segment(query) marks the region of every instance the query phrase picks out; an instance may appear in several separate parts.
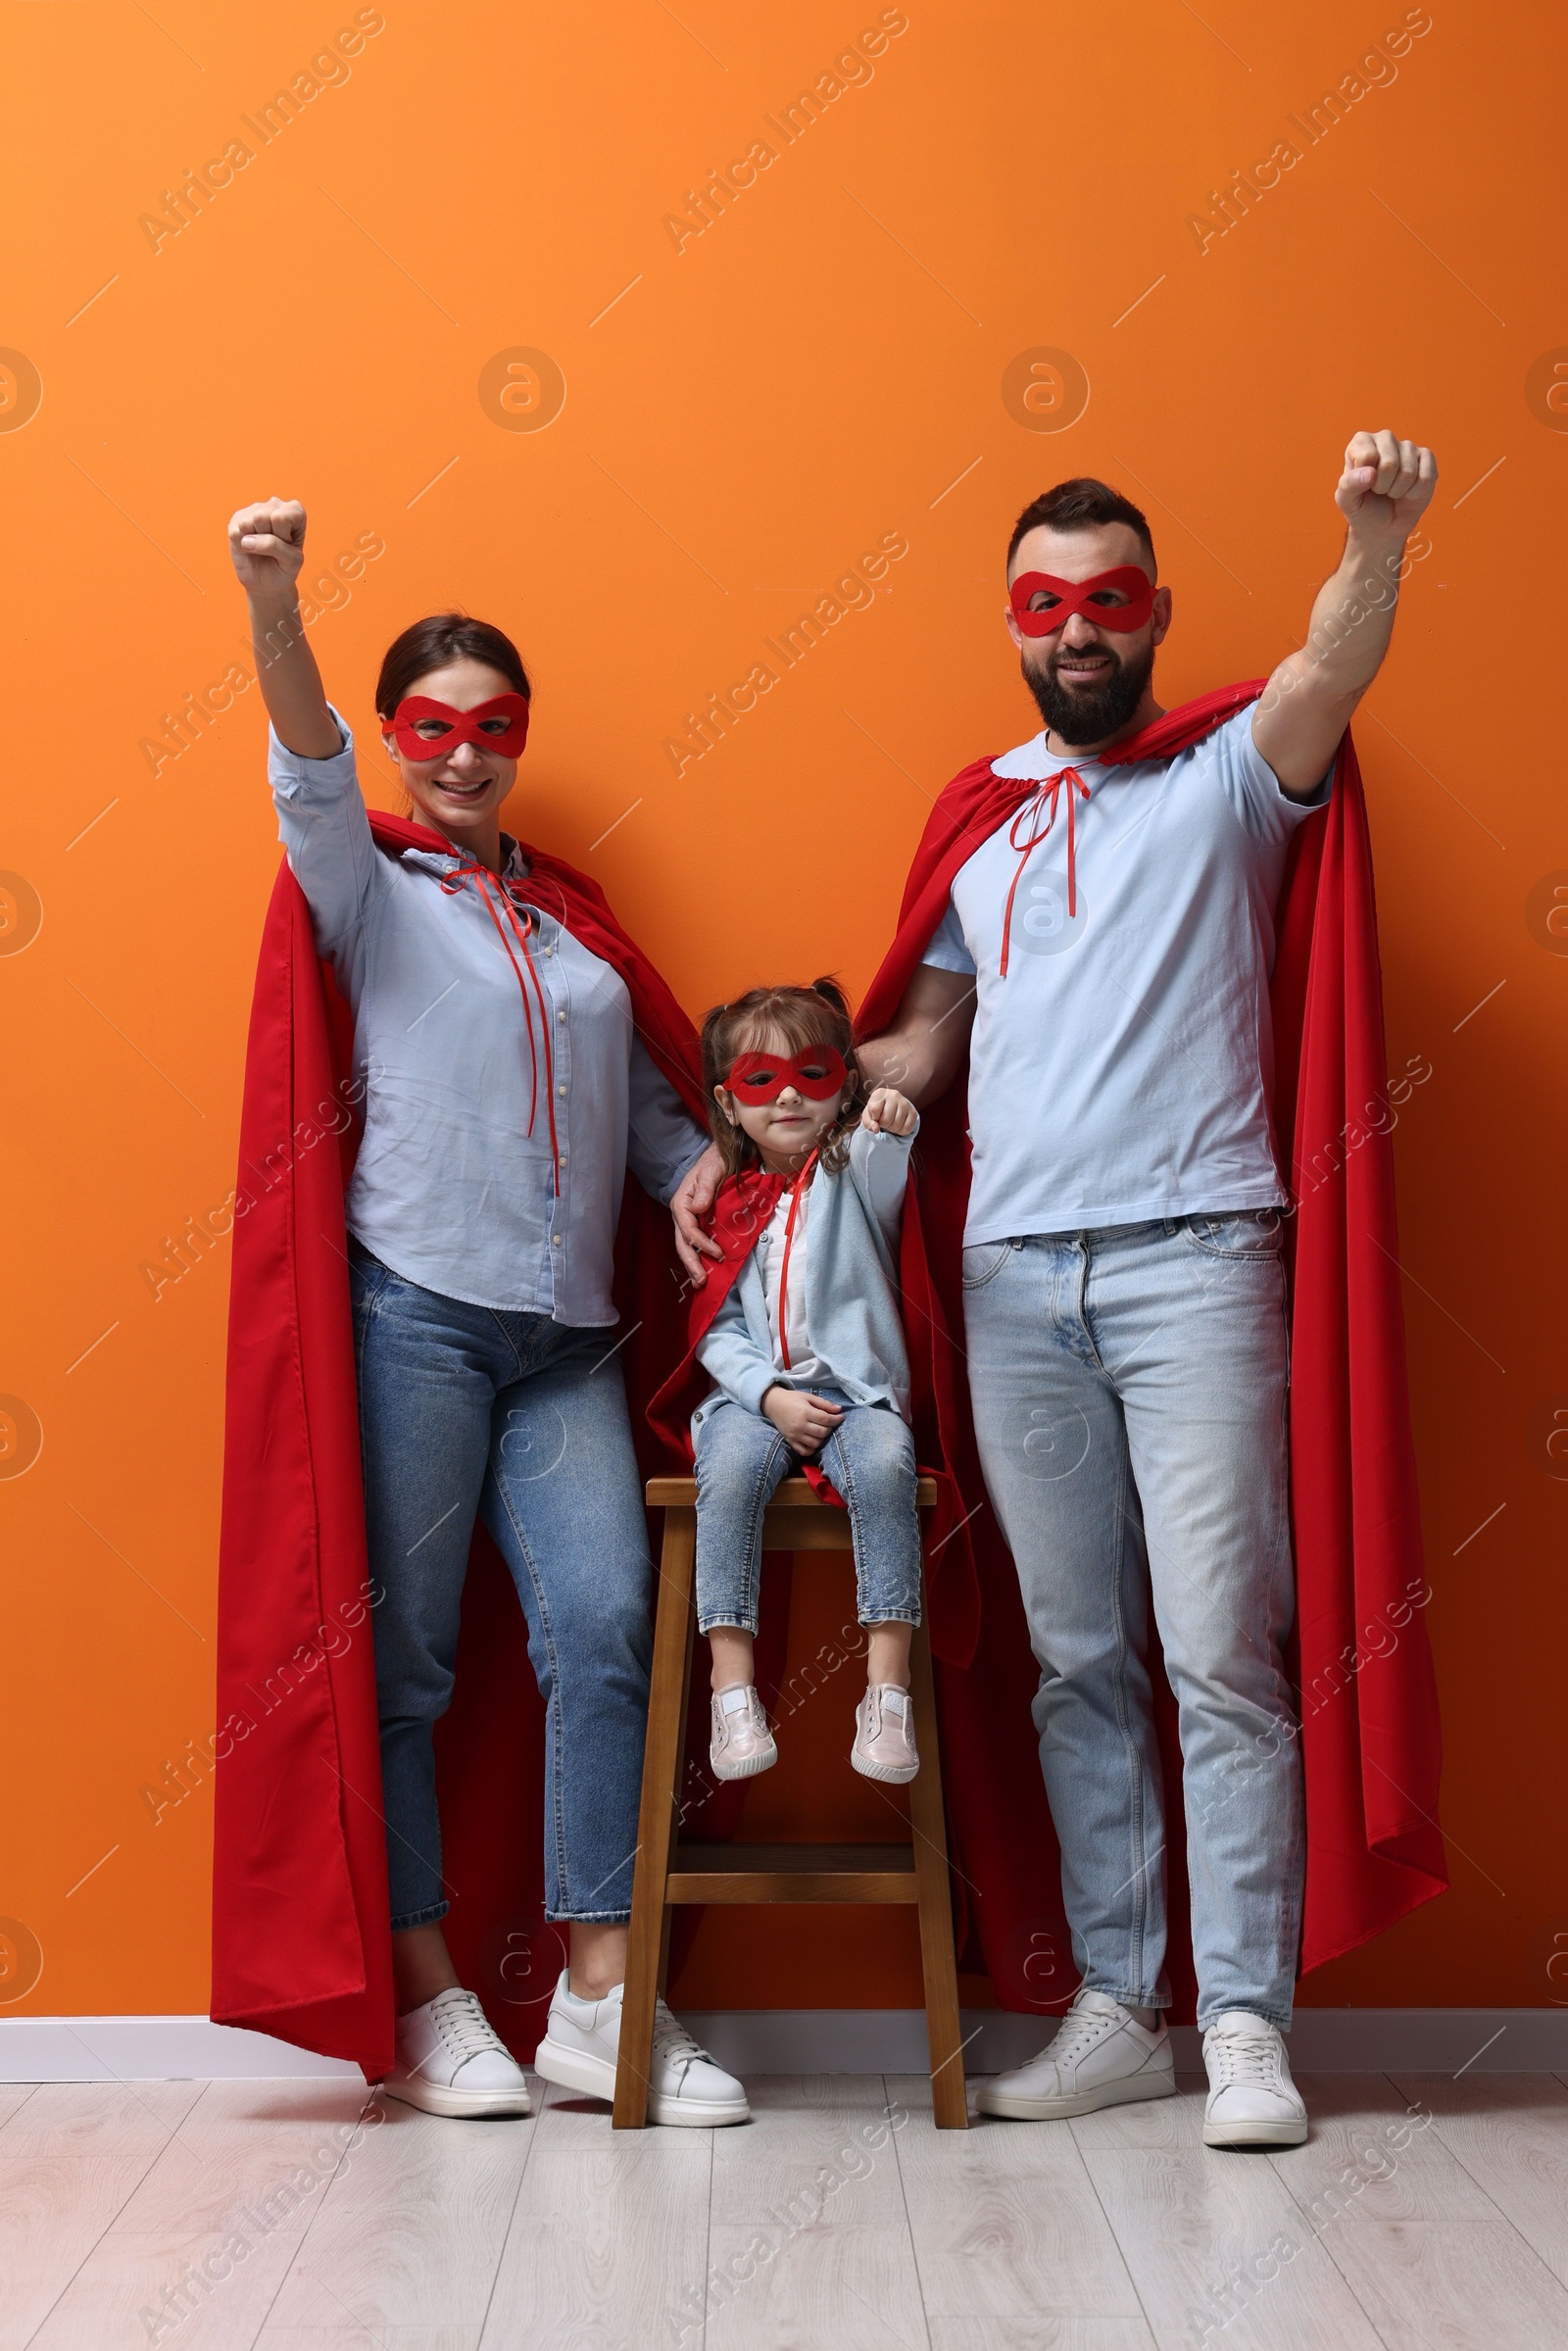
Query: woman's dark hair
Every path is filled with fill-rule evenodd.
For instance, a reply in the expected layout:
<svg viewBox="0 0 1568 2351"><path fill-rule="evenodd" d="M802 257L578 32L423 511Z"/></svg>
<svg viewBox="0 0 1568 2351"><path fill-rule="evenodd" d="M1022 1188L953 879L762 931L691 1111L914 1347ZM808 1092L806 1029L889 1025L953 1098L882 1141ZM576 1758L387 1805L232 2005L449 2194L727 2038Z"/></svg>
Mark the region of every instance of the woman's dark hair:
<svg viewBox="0 0 1568 2351"><path fill-rule="evenodd" d="M423 617L404 630L387 649L380 665L375 694L377 715L389 720L415 684L422 676L466 657L505 675L512 690L530 700L531 686L520 656L513 641L499 628L456 610Z"/></svg>
<svg viewBox="0 0 1568 2351"><path fill-rule="evenodd" d="M1156 568L1153 543L1146 516L1135 504L1096 477L1075 477L1058 483L1032 501L1015 521L1009 540L1006 561L1009 567L1024 535L1043 524L1063 533L1119 522L1132 529L1141 541L1152 568Z"/></svg>
<svg viewBox="0 0 1568 2351"><path fill-rule="evenodd" d="M729 1173L760 1163L758 1148L739 1125L731 1125L714 1099L714 1086L725 1084L736 1056L751 1051L782 1050L794 1055L813 1046L833 1045L847 1063L848 1106L823 1137L818 1161L825 1172L836 1173L847 1161L850 1136L858 1124L867 1097L866 1084L855 1058L852 1017L847 997L834 979L821 976L808 988L793 986L760 987L708 1012L702 1026L703 1083L712 1136Z"/></svg>

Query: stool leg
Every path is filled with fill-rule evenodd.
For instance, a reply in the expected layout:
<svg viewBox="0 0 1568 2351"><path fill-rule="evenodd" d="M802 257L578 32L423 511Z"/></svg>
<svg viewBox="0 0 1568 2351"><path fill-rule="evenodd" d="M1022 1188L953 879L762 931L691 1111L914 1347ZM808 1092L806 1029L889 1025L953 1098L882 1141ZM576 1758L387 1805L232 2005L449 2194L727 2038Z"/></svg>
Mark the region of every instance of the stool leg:
<svg viewBox="0 0 1568 2351"><path fill-rule="evenodd" d="M692 1643L696 1527L695 1508L669 1507L665 1511L628 1950L612 2119L614 2129L642 2129L646 2123L654 2017L666 1934L666 1887L684 1747Z"/></svg>
<svg viewBox="0 0 1568 2351"><path fill-rule="evenodd" d="M937 2129L965 2129L968 2121L953 1931L949 1871L929 1638L924 1609L911 1645L911 1690L921 1767L909 1789L918 1914L932 2076L933 2117Z"/></svg>

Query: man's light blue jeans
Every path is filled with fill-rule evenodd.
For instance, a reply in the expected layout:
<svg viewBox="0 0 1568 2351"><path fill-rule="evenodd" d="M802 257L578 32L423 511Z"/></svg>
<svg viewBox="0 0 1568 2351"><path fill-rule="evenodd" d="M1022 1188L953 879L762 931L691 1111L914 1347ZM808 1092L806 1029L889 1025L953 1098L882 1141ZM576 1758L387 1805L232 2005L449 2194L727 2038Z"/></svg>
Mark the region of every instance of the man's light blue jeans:
<svg viewBox="0 0 1568 2351"><path fill-rule="evenodd" d="M354 1244L351 1272L370 1576L386 1590L372 1614L393 1930L433 1923L445 1914L432 1729L451 1701L464 1582L475 1514L481 1515L512 1572L526 1619L529 1655L546 1708L544 1854L546 1917L617 1922L629 1918L649 1685L652 1572L638 1472L613 1330L570 1328L536 1313L492 1309L450 1298L406 1280Z"/></svg>
<svg viewBox="0 0 1568 2351"><path fill-rule="evenodd" d="M1065 1905L1085 1984L1134 2006L1166 2004L1163 1800L1148 1665L1151 1603L1179 1715L1199 2024L1239 2008L1290 2027L1305 1859L1297 1716L1281 1658L1294 1614L1287 1450L1288 1347L1279 1216L1267 1210L1199 1216L983 1245L963 1250L966 1345L977 1436L990 1497L1014 1556L1041 1679L1034 1710L1047 1791L1060 1845Z"/></svg>

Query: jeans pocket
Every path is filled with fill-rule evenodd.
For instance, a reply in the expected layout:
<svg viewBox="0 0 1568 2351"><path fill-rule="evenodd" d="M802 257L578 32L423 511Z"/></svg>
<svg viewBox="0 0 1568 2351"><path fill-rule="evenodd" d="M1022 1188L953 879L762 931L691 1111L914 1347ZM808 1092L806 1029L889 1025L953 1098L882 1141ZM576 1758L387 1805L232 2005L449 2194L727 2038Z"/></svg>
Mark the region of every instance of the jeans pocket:
<svg viewBox="0 0 1568 2351"><path fill-rule="evenodd" d="M967 1247L962 1249L962 1286L965 1290L978 1289L993 1280L1012 1251L1012 1242L1004 1241Z"/></svg>
<svg viewBox="0 0 1568 2351"><path fill-rule="evenodd" d="M1183 1222L1188 1241L1205 1254L1230 1260L1255 1260L1268 1263L1278 1256L1283 1245L1281 1213L1274 1207L1210 1215L1189 1215Z"/></svg>
<svg viewBox="0 0 1568 2351"><path fill-rule="evenodd" d="M355 1249L349 1257L349 1278L352 1326L355 1338L357 1362L362 1360L365 1336L382 1294L395 1278L390 1269L368 1252Z"/></svg>

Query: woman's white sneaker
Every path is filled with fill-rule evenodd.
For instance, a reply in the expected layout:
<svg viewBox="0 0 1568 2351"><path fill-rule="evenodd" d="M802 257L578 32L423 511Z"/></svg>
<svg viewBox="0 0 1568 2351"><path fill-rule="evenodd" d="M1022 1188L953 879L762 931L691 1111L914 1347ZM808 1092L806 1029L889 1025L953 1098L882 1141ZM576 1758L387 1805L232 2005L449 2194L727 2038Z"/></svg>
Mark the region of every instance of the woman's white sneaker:
<svg viewBox="0 0 1568 2351"><path fill-rule="evenodd" d="M423 2111L447 2117L527 2116L531 2110L525 2077L485 2017L475 1993L455 1986L397 2020L395 2065L384 2085L389 2095Z"/></svg>
<svg viewBox="0 0 1568 2351"><path fill-rule="evenodd" d="M1203 2056L1210 2084L1201 2137L1207 2146L1292 2146L1303 2143L1309 2134L1305 2107L1292 2078L1282 2033L1270 2022L1248 2012L1235 2011L1222 2014L1203 2033Z"/></svg>
<svg viewBox="0 0 1568 2351"><path fill-rule="evenodd" d="M751 2113L743 2084L718 2067L660 1999L657 2003L650 2072L649 2119L657 2124L708 2128L750 2121ZM608 2100L613 2099L624 1986L618 1986L596 2002L572 1995L564 1971L552 2000L546 2035L534 2055L535 2072L554 2083Z"/></svg>
<svg viewBox="0 0 1568 2351"><path fill-rule="evenodd" d="M1024 2120L1064 2119L1119 2104L1173 2095L1175 2082L1169 2035L1162 2019L1152 2031L1145 2028L1113 1997L1097 1989L1082 1988L1050 2044L1031 2063L984 2082L978 2095L979 2111L996 2117Z"/></svg>

